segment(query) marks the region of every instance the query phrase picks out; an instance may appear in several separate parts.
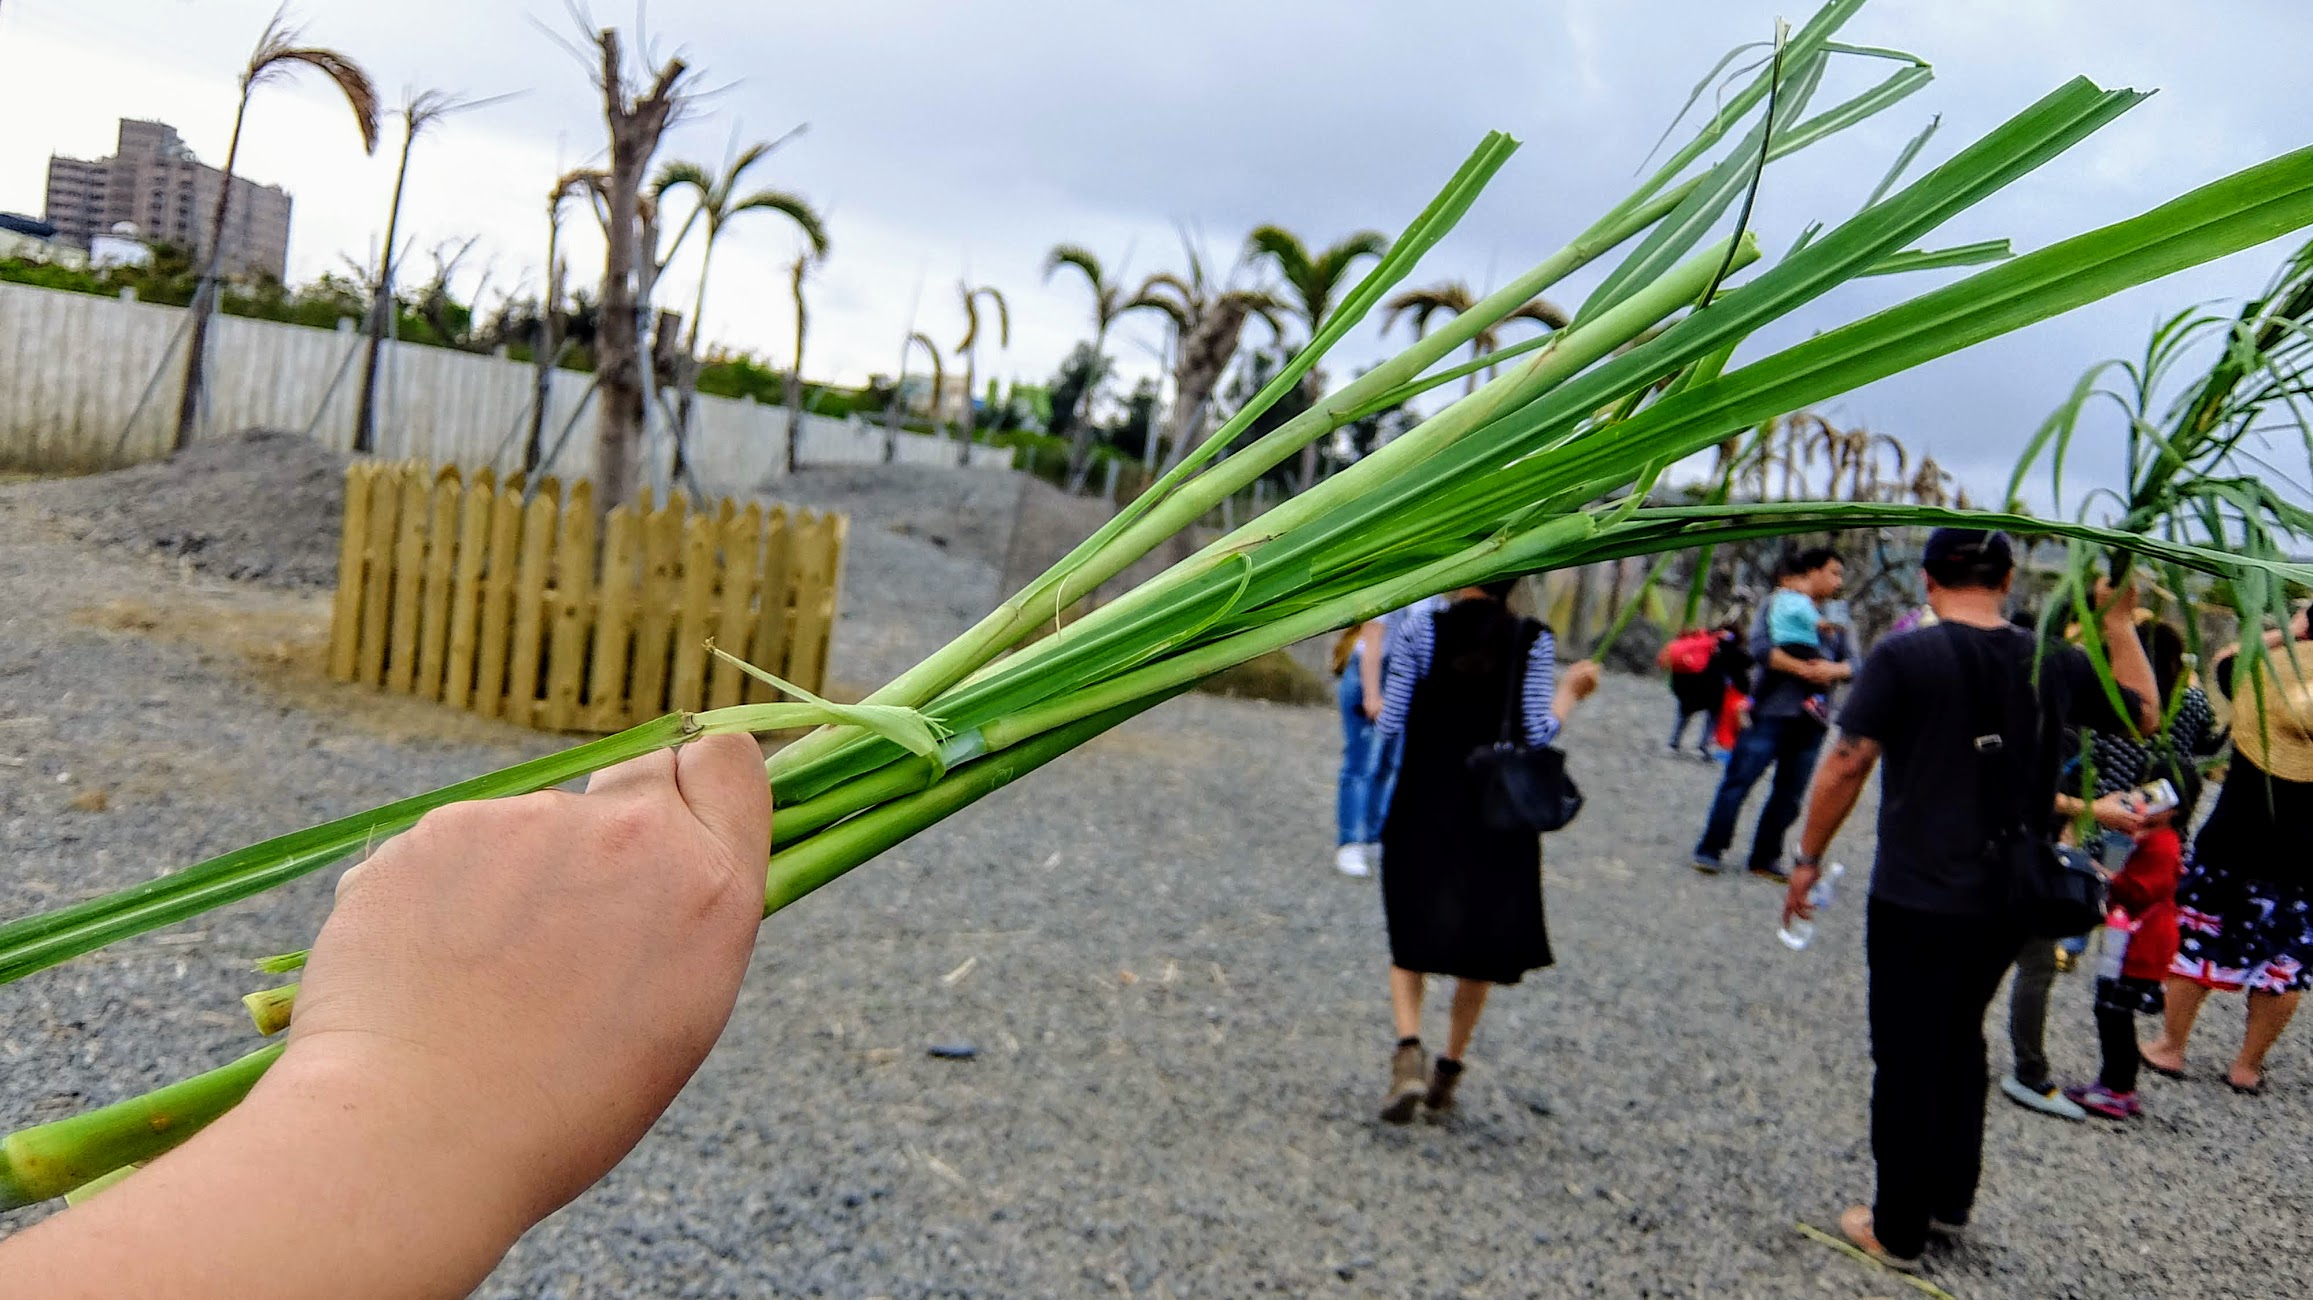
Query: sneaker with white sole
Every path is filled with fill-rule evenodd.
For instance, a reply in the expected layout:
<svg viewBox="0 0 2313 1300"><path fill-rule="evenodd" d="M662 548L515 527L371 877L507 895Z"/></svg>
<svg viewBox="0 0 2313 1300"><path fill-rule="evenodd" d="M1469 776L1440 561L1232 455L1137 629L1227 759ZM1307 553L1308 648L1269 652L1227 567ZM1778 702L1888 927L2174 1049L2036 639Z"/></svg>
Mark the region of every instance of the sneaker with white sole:
<svg viewBox="0 0 2313 1300"><path fill-rule="evenodd" d="M1337 848L1336 864L1338 871L1347 876L1361 878L1369 876L1371 871L1365 851L1365 846L1360 844L1343 844Z"/></svg>
<svg viewBox="0 0 2313 1300"><path fill-rule="evenodd" d="M2083 1108L2064 1095L2063 1090L2052 1085L2044 1090L2035 1089L2011 1075L2002 1079L2001 1090L2010 1100L2028 1109L2053 1117L2077 1121L2086 1119L2087 1113Z"/></svg>
<svg viewBox="0 0 2313 1300"><path fill-rule="evenodd" d="M2141 1103L2135 1092L2117 1093L2109 1089L2100 1081L2064 1088L2065 1096L2090 1113L2106 1119L2125 1121L2137 1118L2143 1113Z"/></svg>

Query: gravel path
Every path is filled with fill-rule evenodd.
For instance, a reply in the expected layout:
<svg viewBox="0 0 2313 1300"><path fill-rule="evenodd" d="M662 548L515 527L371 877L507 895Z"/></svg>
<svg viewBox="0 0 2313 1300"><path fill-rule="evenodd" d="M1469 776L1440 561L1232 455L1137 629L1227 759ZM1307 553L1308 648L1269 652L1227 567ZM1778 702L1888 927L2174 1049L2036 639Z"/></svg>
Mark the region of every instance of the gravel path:
<svg viewBox="0 0 2313 1300"><path fill-rule="evenodd" d="M520 1244L481 1293L491 1297L1241 1295L1855 1297L1910 1293L1793 1233L1795 1217L1823 1224L1869 1186L1858 898L1842 898L1813 950L1792 955L1773 940L1773 889L1744 877L1699 878L1682 867L1714 770L1658 751L1659 688L1613 679L1569 733L1590 809L1549 847L1549 906L1561 965L1499 995L1482 1030L1460 1114L1398 1130L1372 1118L1390 1040L1376 889L1331 871L1329 822L1337 727L1330 712L1188 696L926 834L770 924L725 1041L632 1160ZM13 912L85 896L212 853L539 752L549 739L321 683L310 669L323 597L219 582L76 542L11 491L0 493L0 888ZM2127 1130L2044 1121L1995 1100L1979 1232L1936 1276L1961 1297L2280 1296L2313 1251L2313 1069L2303 1025L2275 1053L2271 1095L2239 1099L2213 1079L2239 1028L2238 1004L2218 1004L2203 1030L2194 1082L2147 1081L2151 1120ZM305 944L327 906L328 875L0 989L0 1128L58 1116L222 1062L251 1045L238 1003L249 957ZM2086 976L2060 980L2050 1046L2062 1072L2093 1068ZM893 540L939 594L938 548L863 525ZM932 1059L928 1045L974 1044L971 1060ZM957 589L941 604L976 614L984 602ZM1860 867L1869 842L1854 835L1838 851Z"/></svg>

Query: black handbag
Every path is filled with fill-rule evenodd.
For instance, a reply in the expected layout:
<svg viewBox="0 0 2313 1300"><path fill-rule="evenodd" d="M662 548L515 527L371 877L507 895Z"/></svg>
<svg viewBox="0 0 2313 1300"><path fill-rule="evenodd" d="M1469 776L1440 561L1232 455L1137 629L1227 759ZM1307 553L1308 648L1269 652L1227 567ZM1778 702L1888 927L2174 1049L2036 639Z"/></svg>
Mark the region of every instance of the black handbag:
<svg viewBox="0 0 2313 1300"><path fill-rule="evenodd" d="M1982 851L1990 867L2008 882L2009 915L2031 936L2048 939L2078 938L2104 923L2110 908L2107 881L2087 851L2058 844L2043 829L2053 816L2053 808L2034 805L2041 790L2031 773L2020 770L2012 737L2033 736L2046 753L2054 750L2056 721L2039 700L2029 681L2002 680L1997 686L1984 681L1977 658L1956 631L1946 635L1974 711L1979 813L1987 820L1987 839Z"/></svg>
<svg viewBox="0 0 2313 1300"><path fill-rule="evenodd" d="M1465 761L1481 785L1481 822L1492 831L1545 833L1564 828L1578 815L1585 799L1566 769L1565 753L1553 747L1525 745L1523 722L1523 685L1532 641L1512 635L1512 661L1498 738L1493 744L1472 750Z"/></svg>

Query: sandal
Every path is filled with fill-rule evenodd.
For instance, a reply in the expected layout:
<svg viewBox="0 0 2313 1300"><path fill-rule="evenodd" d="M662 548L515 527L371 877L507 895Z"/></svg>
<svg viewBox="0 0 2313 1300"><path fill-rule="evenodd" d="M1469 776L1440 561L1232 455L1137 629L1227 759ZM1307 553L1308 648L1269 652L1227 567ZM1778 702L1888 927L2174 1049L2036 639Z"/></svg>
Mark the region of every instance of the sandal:
<svg viewBox="0 0 2313 1300"><path fill-rule="evenodd" d="M2236 1094L2245 1096L2254 1097L2263 1095L2266 1090L2266 1079L2261 1076L2255 1084L2245 1086L2234 1081L2228 1073L2225 1079L2226 1085Z"/></svg>
<svg viewBox="0 0 2313 1300"><path fill-rule="evenodd" d="M2161 1065L2144 1056L2140 1047L2139 1058L2142 1067L2158 1075L2174 1080L2186 1080L2187 1072L2181 1068L2172 1068Z"/></svg>
<svg viewBox="0 0 2313 1300"><path fill-rule="evenodd" d="M1922 1270L1919 1256L1904 1257L1889 1252L1876 1236L1872 1210L1868 1206L1856 1205L1843 1212L1837 1221L1841 1233L1857 1252L1885 1267L1906 1274L1917 1274Z"/></svg>

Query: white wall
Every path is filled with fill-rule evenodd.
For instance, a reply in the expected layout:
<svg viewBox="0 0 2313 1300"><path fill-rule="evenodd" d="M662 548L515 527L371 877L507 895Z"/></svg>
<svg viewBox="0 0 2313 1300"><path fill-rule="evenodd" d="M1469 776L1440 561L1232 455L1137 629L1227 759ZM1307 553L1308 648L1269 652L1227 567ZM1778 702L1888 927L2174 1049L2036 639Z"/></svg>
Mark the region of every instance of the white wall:
<svg viewBox="0 0 2313 1300"><path fill-rule="evenodd" d="M0 468L60 471L100 469L165 455L174 431L188 313L182 309L0 282ZM359 336L347 325L334 332L222 315L213 322L210 408L201 437L228 437L250 427L302 430L334 449L350 449L361 365ZM509 470L518 464L535 371L521 362L439 348L389 344L381 369L378 454ZM788 412L782 407L702 395L698 399L689 451L700 486L711 495L743 494L779 477ZM798 449L800 464L872 464L884 458L881 427L805 414ZM592 409L570 424L590 377L557 371L545 427L549 448L569 426L572 432L547 471L570 477L586 474L592 455ZM895 459L910 464L956 464L955 443L903 431ZM1008 467L1009 450L977 446L970 449L973 467ZM651 448L661 473L668 449L662 435Z"/></svg>

